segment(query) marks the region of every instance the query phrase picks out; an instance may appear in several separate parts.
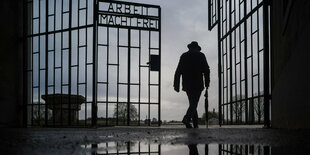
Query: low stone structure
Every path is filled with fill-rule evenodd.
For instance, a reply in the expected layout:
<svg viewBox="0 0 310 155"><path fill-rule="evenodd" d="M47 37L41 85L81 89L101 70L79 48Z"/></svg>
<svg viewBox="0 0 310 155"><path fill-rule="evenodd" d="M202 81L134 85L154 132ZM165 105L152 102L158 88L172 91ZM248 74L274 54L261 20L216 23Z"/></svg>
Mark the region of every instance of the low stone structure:
<svg viewBox="0 0 310 155"><path fill-rule="evenodd" d="M78 112L81 108L81 104L85 102L85 97L80 95L76 95L70 94L72 95L66 94L49 94L47 95L41 95L42 99L44 99L49 109L53 111L53 117L55 117L55 125L59 124L66 125L69 123L69 110L70 112L71 119L70 121L72 125L78 121ZM49 121L53 121L54 118L53 118Z"/></svg>

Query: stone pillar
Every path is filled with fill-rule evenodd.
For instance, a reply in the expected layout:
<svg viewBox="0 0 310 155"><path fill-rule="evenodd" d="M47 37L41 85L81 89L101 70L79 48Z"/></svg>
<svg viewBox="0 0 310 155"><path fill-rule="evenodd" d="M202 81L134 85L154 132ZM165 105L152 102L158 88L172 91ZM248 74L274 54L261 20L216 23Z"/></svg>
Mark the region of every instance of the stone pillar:
<svg viewBox="0 0 310 155"><path fill-rule="evenodd" d="M55 125L68 125L69 123L69 114L71 118L71 120L70 121L72 125L76 124L78 120L77 116L78 112L81 108L81 104L85 102L85 97L84 97L80 95L70 95L70 100L68 94L49 94L47 95L42 95L42 99L44 99L48 108L48 109L52 110L52 117L49 121L49 125L50 124L54 121L52 120L55 119Z"/></svg>

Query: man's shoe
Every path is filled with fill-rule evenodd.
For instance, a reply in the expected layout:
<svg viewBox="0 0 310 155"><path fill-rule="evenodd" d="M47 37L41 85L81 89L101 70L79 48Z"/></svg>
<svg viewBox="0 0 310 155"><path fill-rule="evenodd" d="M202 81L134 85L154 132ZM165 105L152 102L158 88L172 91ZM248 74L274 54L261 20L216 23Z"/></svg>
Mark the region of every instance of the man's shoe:
<svg viewBox="0 0 310 155"><path fill-rule="evenodd" d="M182 123L185 124L186 128L192 128L192 127L189 121L187 120L189 119L183 118Z"/></svg>
<svg viewBox="0 0 310 155"><path fill-rule="evenodd" d="M194 125L194 128L199 128L198 125Z"/></svg>
<svg viewBox="0 0 310 155"><path fill-rule="evenodd" d="M190 120L185 117L184 117L182 121L182 123L187 124L191 123L190 122Z"/></svg>
<svg viewBox="0 0 310 155"><path fill-rule="evenodd" d="M191 124L189 123L184 125L187 127L185 128L193 128Z"/></svg>

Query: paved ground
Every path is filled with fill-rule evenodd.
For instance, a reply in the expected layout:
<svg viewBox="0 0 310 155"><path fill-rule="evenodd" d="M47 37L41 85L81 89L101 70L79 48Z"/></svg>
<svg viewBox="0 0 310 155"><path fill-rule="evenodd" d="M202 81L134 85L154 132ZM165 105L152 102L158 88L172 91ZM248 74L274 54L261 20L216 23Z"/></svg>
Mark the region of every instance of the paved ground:
<svg viewBox="0 0 310 155"><path fill-rule="evenodd" d="M12 129L0 129L0 148L1 154L4 152L12 154L53 154L57 152L61 154L81 154L81 145L90 144L96 144L106 142L115 142L142 141L151 143L168 144L222 144L254 144L267 145L272 147L283 146L297 146L303 148L310 148L310 130L289 130L269 129L257 128L253 127L249 128L245 127L226 127L218 128L214 127L209 129L204 128L194 129L189 129L170 127L153 128L151 127L108 127L95 129L85 128L34 128L20 129L16 128Z"/></svg>

